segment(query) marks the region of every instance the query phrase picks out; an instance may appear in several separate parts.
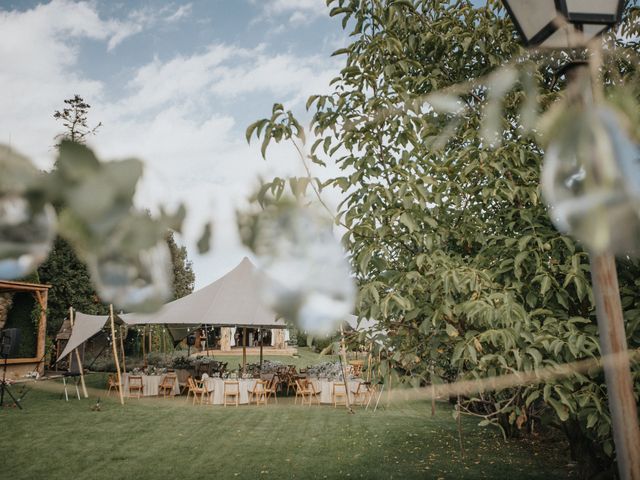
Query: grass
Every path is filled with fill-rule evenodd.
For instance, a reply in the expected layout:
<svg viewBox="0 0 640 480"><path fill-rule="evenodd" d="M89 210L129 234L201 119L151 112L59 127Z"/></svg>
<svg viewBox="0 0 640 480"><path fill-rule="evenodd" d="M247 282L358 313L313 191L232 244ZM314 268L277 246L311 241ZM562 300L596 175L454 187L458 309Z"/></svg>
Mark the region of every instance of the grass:
<svg viewBox="0 0 640 480"><path fill-rule="evenodd" d="M394 404L374 412L358 408L356 415L350 415L342 408L293 405L292 398L283 398L278 405L229 407L193 406L182 397L171 399L130 399L123 408L114 397L104 399L104 374L92 374L87 377L91 400L60 399L62 384L58 381L37 382L24 400L25 409L7 408L0 410L0 461L3 478L16 480L36 478L57 479L77 478L96 479L134 478L138 480L167 478L198 479L206 478L231 479L281 478L304 479L363 478L368 479L459 478L488 479L503 478L536 479L571 478L565 444L559 441L504 441L496 431L478 427L468 418L463 422L466 457L461 459L455 423L448 405L439 405L435 417L430 416L430 406L426 401ZM103 410L95 413L89 409L99 394Z"/></svg>
<svg viewBox="0 0 640 480"><path fill-rule="evenodd" d="M321 355L313 351L307 347L298 347L298 355L294 356L272 355L263 355L265 360L273 361L282 363L296 365L297 368L303 368L312 365L325 362L333 362L338 361L338 355ZM229 355L215 354L211 357L218 361L227 362L230 369L235 369L242 364L242 355ZM247 355L247 363L259 363L259 355ZM359 358L365 358L362 354Z"/></svg>

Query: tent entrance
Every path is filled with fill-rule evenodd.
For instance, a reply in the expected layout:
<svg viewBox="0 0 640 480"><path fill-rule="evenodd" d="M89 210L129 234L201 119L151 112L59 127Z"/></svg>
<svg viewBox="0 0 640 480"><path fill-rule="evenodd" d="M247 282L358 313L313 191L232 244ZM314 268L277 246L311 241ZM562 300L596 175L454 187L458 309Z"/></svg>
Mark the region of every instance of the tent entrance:
<svg viewBox="0 0 640 480"><path fill-rule="evenodd" d="M235 335L235 348L250 347L259 347L261 338L263 346L270 346L272 343L272 329L246 328L237 328Z"/></svg>

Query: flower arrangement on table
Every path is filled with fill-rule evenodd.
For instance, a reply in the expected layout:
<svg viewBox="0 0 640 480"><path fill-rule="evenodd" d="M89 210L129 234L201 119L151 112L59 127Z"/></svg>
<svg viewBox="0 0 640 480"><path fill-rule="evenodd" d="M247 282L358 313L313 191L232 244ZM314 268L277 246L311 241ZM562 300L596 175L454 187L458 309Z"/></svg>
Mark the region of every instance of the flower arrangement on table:
<svg viewBox="0 0 640 480"><path fill-rule="evenodd" d="M309 377L320 378L325 378L330 381L343 381L343 375L342 368L340 362L325 362L318 364L314 365L307 368L307 373Z"/></svg>
<svg viewBox="0 0 640 480"><path fill-rule="evenodd" d="M193 368L193 361L189 358L185 356L178 356L173 359L172 366L175 369L183 369L187 370Z"/></svg>
<svg viewBox="0 0 640 480"><path fill-rule="evenodd" d="M138 368L132 369L131 374L134 375L164 375L168 372L167 368L162 367L150 366L144 369Z"/></svg>
<svg viewBox="0 0 640 480"><path fill-rule="evenodd" d="M281 362L277 361L264 360L261 369L259 363L250 363L246 365L245 370L250 376L247 378L259 378L261 373L264 374L276 373L278 369L285 365Z"/></svg>

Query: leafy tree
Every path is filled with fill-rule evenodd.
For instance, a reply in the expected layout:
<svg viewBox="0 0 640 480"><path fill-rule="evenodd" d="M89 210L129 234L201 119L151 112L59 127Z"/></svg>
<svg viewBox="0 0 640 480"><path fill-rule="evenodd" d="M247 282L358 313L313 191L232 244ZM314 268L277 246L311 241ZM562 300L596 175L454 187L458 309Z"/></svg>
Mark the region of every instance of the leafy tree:
<svg viewBox="0 0 640 480"><path fill-rule="evenodd" d="M87 268L78 258L74 251L67 241L58 236L55 240L53 247L46 261L39 267L38 271L41 281L53 285L49 291L48 304L47 334L55 337L63 321L68 315L68 310L70 306L79 311L89 314L108 314L108 307L101 302L91 282Z"/></svg>
<svg viewBox="0 0 640 480"><path fill-rule="evenodd" d="M38 269L41 280L52 285L49 292L47 333L52 336L56 334L68 312L70 306L85 313L92 314L107 314L108 306L102 303L92 283L87 267L67 240L61 236L57 236L48 258ZM96 132L101 123L92 128L88 128L88 115L90 107L79 95L64 101L69 107L55 113L53 117L62 121L66 131L57 137L83 144L87 136ZM170 230L166 239L171 255L174 278L174 298L179 298L193 291L195 277L185 247L178 247ZM58 168L57 162L53 171Z"/></svg>
<svg viewBox="0 0 640 480"><path fill-rule="evenodd" d="M48 309L47 334L51 336L55 336L68 314L69 307L73 307L78 310L88 314L108 314L108 306L102 304L92 283L86 265L81 261L68 241L58 235L48 258L38 269L39 276L44 283L50 283L52 287L49 292ZM71 98L64 100L66 106L62 111L56 110L53 116L56 120L61 120L66 131L56 136L58 148L62 139L68 139L77 143L84 143L87 136L95 134L101 123L92 128L88 128L88 116L90 105L80 96L76 94ZM54 169L58 167L56 162Z"/></svg>
<svg viewBox="0 0 640 480"><path fill-rule="evenodd" d="M167 242L171 255L173 270L173 279L174 299L181 298L193 292L195 281L195 275L192 266L192 262L188 260L186 247L177 245L174 238L173 232L170 232L167 237Z"/></svg>
<svg viewBox="0 0 640 480"><path fill-rule="evenodd" d="M53 116L56 120L62 121L66 131L56 137L60 140L66 139L78 143L85 143L87 137L96 133L98 129L102 126L101 122L93 127L89 127L88 120L88 113L91 106L80 96L76 94L71 98L64 100L64 102L67 106L62 109L62 111L56 110Z"/></svg>
<svg viewBox="0 0 640 480"><path fill-rule="evenodd" d="M563 56L550 56L540 65L527 59L499 2L491 1L479 9L467 0L444 2L433 0L381 1L333 0L331 13L351 28L352 43L333 54L347 57L329 95L312 96L306 106L313 111L312 130L315 136L309 159L322 166L330 156L343 173L325 183L345 193L339 219L348 230L344 237L360 287L358 314L379 319L388 331L389 356L379 366L384 376L401 377L415 385L467 378L491 377L599 356L587 254L573 240L556 232L541 201L538 185L543 152L536 138L526 133L538 101L545 110L557 97L564 82L554 76ZM462 410L500 428L506 436L523 433L544 422L564 430L581 468L588 472L611 468L613 447L603 374L576 374L556 381L486 393L462 400ZM263 155L270 141L305 141L299 123L277 103L271 118L260 120L248 127L247 136L262 137ZM607 67L616 73L607 79L637 105L637 41L617 46L623 53L608 60ZM640 268L636 262L621 261L621 279L630 348L638 348L639 310L635 284ZM638 8L628 6L623 29L637 31ZM282 192L284 181L277 179L263 187L263 192ZM510 68L494 71L513 58L519 59L521 71ZM636 391L640 389L640 372L635 368Z"/></svg>

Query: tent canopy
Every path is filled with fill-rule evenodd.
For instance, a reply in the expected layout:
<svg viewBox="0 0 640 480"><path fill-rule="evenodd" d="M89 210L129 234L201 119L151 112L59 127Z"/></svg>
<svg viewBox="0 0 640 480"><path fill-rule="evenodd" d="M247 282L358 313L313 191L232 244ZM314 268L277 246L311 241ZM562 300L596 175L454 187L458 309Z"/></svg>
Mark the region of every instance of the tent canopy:
<svg viewBox="0 0 640 480"><path fill-rule="evenodd" d="M150 314L138 314L134 313L119 315L128 325L153 324L194 325L208 324L219 326L263 328L286 328L288 324L284 320L276 318L276 314L261 302L259 292L259 282L263 280L263 275L252 263L248 258L244 257L240 264L224 276L205 287L189 295L166 304L157 312Z"/></svg>
<svg viewBox="0 0 640 480"><path fill-rule="evenodd" d="M263 274L258 270L248 258L244 257L242 261L232 270L222 277L205 287L184 297L165 304L159 311L149 314L136 313L118 314L117 316L121 321L130 326L153 324L184 326L208 324L218 326L263 328L286 328L287 324L279 318L259 300L259 283ZM71 336L65 348L58 358L59 361L84 342L102 330L108 320L108 316L87 315L77 311L76 319Z"/></svg>
<svg viewBox="0 0 640 480"><path fill-rule="evenodd" d="M264 280L264 274L258 270L248 258L244 257L236 267L222 277L205 287L186 296L166 304L157 312L149 314L136 313L118 314L117 317L126 324L131 326L151 324L158 324L180 326L209 325L226 327L275 328L287 328L288 326L284 320L276 317L275 313L262 303L259 293L259 283ZM71 336L64 350L58 357L59 361L84 342L102 330L108 320L108 316L88 315L78 312ZM376 323L363 318L358 326L357 316L349 315L346 321L353 329L369 329Z"/></svg>
<svg viewBox="0 0 640 480"><path fill-rule="evenodd" d="M83 343L101 331L105 325L109 318L108 316L88 315L80 312L76 312L75 317L75 322L71 330L71 334L67 343L63 351L58 357L57 361L61 360Z"/></svg>

